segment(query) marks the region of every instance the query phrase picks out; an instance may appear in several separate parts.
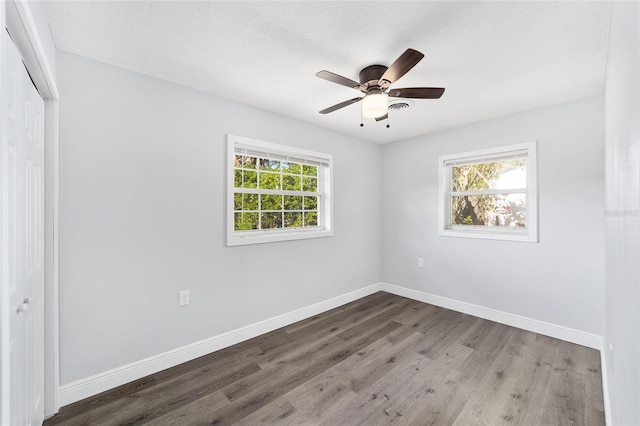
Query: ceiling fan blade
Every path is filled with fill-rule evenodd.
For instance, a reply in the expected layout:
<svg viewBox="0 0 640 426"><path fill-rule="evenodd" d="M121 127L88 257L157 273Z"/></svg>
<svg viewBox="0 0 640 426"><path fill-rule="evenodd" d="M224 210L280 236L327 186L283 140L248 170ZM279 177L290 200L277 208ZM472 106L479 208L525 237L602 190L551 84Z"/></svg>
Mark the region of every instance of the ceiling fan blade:
<svg viewBox="0 0 640 426"><path fill-rule="evenodd" d="M356 89L359 89L360 83L342 76L336 74L325 70L323 70L316 73L317 78L318 77L335 83Z"/></svg>
<svg viewBox="0 0 640 426"><path fill-rule="evenodd" d="M375 121L380 121L384 120L388 118L388 113L383 116L377 117L376 116Z"/></svg>
<svg viewBox="0 0 640 426"><path fill-rule="evenodd" d="M382 85L383 80L392 84L399 79L415 66L424 56L422 53L413 49L407 49L385 72L379 80L379 85Z"/></svg>
<svg viewBox="0 0 640 426"><path fill-rule="evenodd" d="M322 114L327 114L357 102L364 98L362 97L358 97L340 103L320 111L318 112Z"/></svg>
<svg viewBox="0 0 640 426"><path fill-rule="evenodd" d="M410 98L431 99L437 99L441 97L445 90L444 88L429 88L422 87L418 88L406 88L390 89L388 93L390 97Z"/></svg>

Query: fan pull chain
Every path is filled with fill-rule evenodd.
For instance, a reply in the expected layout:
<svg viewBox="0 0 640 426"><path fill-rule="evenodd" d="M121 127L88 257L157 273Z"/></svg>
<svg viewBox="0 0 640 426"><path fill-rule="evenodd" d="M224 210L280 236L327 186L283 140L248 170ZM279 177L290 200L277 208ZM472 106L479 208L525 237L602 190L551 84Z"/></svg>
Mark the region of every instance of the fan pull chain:
<svg viewBox="0 0 640 426"><path fill-rule="evenodd" d="M387 114L387 121L386 128L390 128L389 121L389 114Z"/></svg>
<svg viewBox="0 0 640 426"><path fill-rule="evenodd" d="M362 109L360 109L361 113L361 120L360 127L364 127L363 120L363 114Z"/></svg>

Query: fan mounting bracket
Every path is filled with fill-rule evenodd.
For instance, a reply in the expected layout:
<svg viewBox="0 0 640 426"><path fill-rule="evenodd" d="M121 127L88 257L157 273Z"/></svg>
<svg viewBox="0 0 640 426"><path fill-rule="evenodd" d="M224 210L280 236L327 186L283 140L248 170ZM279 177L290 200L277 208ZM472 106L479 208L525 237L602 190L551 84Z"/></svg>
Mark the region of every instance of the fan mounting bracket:
<svg viewBox="0 0 640 426"><path fill-rule="evenodd" d="M388 83L385 85L379 83L381 78L389 67L382 65L371 65L362 69L359 74L360 86L360 91L366 92L370 88L374 86L379 86L383 90L389 87L390 83L385 80L381 83Z"/></svg>

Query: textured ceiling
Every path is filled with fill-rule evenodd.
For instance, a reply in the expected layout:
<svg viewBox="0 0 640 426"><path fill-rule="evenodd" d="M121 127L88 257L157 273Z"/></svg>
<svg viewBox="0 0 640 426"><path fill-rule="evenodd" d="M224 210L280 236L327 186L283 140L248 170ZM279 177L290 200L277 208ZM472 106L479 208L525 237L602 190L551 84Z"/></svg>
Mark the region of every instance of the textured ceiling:
<svg viewBox="0 0 640 426"><path fill-rule="evenodd" d="M46 1L45 6L57 48L220 96L375 142L384 143L597 94L603 92L610 9L609 2L501 2L299 1L295 2L245 1L180 1L70 2ZM315 72L325 69L357 81L361 68L373 64L389 65L409 46L424 53L426 57L391 88L423 86L446 87L446 91L440 100L416 100L413 108L390 112L390 126L366 118L364 128L359 127L361 116L359 103L324 116L317 111L359 95L358 91L314 77Z"/></svg>

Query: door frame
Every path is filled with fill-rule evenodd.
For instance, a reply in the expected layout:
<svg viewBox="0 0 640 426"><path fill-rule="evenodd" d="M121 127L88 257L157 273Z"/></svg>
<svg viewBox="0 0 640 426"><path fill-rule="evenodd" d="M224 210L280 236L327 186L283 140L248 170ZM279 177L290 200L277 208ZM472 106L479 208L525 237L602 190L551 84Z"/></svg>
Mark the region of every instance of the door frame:
<svg viewBox="0 0 640 426"><path fill-rule="evenodd" d="M55 414L59 409L59 336L58 271L58 191L59 187L58 176L59 164L58 157L59 139L59 95L53 69L55 65L49 62L36 24L28 2L8 0L0 8L0 22L2 30L9 29L14 42L18 49L37 89L45 102L44 145L45 145L44 242L45 275L44 282L44 339L45 359L44 374L44 406L45 418ZM7 55L0 49L0 57Z"/></svg>

